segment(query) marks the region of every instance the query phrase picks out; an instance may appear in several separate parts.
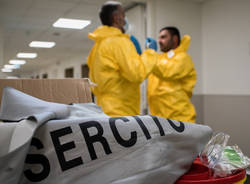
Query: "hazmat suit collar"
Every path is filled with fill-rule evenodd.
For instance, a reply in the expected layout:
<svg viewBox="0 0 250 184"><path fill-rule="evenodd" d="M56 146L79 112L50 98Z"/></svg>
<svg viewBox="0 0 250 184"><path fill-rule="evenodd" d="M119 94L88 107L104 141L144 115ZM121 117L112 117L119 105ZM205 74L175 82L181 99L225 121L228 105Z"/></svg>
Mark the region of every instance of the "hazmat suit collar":
<svg viewBox="0 0 250 184"><path fill-rule="evenodd" d="M94 32L88 34L88 36L91 40L98 41L111 36L123 36L130 37L126 34L123 34L120 29L117 28L112 26L108 26L104 25L105 26L101 26L97 28Z"/></svg>
<svg viewBox="0 0 250 184"><path fill-rule="evenodd" d="M166 53L168 57L169 58L170 58L174 57L176 53L182 52L186 52L188 50L190 43L191 37L188 35L184 35L179 46L175 49L172 49Z"/></svg>
<svg viewBox="0 0 250 184"><path fill-rule="evenodd" d="M188 35L184 35L179 46L174 50L174 52L178 52L185 51L186 52L189 48L191 37Z"/></svg>

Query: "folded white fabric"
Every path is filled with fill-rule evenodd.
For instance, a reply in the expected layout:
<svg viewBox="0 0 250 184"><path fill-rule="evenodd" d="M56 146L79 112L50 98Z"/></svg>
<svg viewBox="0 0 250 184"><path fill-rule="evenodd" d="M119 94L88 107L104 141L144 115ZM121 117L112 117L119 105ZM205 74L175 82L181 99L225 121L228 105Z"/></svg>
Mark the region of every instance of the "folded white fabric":
<svg viewBox="0 0 250 184"><path fill-rule="evenodd" d="M75 104L71 106L34 100L31 96L32 110L29 106L30 96L26 95L24 100L19 100L16 107L13 102L5 101L1 108L9 108L13 111L17 110L22 107L21 113L15 113L14 119L6 109L1 109L3 120L10 120L26 118L26 119L17 123L0 123L0 144L4 146L0 151L0 183L11 184L27 184L31 183L44 184L147 184L172 184L183 174L187 171L195 158L209 140L212 134L212 130L207 126L181 122L171 120L153 116L144 116L110 117L104 114L99 107L93 104ZM15 91L11 90L7 98L13 99L12 95ZM23 95L18 92L18 96L22 98Z"/></svg>

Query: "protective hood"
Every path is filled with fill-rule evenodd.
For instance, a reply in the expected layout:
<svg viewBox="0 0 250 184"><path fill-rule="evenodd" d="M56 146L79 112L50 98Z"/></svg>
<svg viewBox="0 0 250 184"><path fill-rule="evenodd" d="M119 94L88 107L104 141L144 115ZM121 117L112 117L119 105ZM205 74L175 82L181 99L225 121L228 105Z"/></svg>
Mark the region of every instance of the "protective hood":
<svg viewBox="0 0 250 184"><path fill-rule="evenodd" d="M108 37L115 36L127 36L128 38L130 37L126 34L124 34L117 28L109 26L101 26L97 28L93 33L89 33L88 36L90 39L96 42Z"/></svg>
<svg viewBox="0 0 250 184"><path fill-rule="evenodd" d="M186 52L189 48L190 43L191 39L192 38L188 35L184 35L179 46L175 49L175 52L184 52L182 51Z"/></svg>

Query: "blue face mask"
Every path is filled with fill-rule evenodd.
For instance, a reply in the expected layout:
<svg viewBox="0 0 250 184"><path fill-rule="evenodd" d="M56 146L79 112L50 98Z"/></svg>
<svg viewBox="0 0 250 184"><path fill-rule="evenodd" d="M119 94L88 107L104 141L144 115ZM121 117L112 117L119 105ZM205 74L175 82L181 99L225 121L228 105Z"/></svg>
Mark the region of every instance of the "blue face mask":
<svg viewBox="0 0 250 184"><path fill-rule="evenodd" d="M129 28L129 25L127 17L125 17L125 23L123 27L125 33L126 32L127 32Z"/></svg>

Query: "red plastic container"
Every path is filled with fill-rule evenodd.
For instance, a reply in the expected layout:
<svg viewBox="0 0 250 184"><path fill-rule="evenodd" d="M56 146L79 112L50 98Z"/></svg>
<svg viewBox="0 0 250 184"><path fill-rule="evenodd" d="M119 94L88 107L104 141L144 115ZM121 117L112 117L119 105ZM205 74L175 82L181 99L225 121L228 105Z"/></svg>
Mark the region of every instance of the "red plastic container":
<svg viewBox="0 0 250 184"><path fill-rule="evenodd" d="M193 163L189 171L185 174L178 180L177 180L175 184L243 184L246 178L246 170L241 170L234 174L233 175L221 178L215 178L211 177L210 170L205 166L197 159L193 162Z"/></svg>

